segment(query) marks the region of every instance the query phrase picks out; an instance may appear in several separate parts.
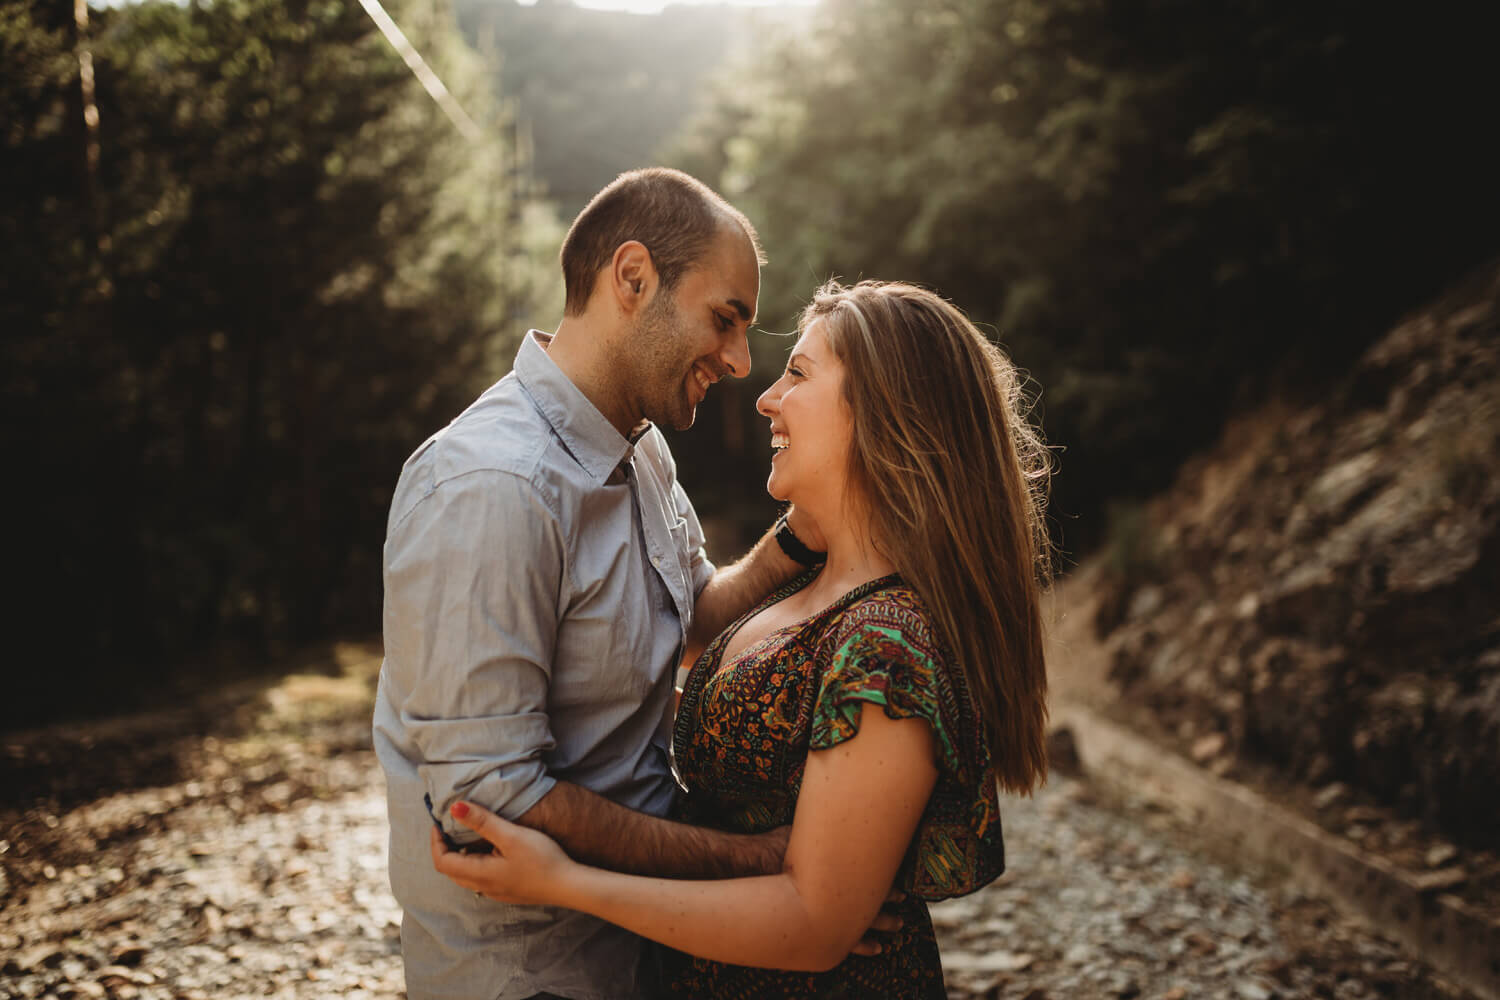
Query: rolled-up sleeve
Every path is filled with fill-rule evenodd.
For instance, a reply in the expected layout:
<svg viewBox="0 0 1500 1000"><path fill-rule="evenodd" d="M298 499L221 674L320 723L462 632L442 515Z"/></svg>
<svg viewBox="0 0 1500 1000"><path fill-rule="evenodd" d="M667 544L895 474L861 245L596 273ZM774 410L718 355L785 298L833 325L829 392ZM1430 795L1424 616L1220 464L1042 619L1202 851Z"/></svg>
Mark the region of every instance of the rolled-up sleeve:
<svg viewBox="0 0 1500 1000"><path fill-rule="evenodd" d="M403 727L420 754L417 770L437 813L454 833L460 830L448 817L448 807L460 797L477 802L512 820L525 813L556 784L547 773L543 756L555 746L546 711L563 575L563 542L556 517L530 482L505 472L481 469L458 476L431 489L389 533L386 549L386 623L387 665Z"/></svg>

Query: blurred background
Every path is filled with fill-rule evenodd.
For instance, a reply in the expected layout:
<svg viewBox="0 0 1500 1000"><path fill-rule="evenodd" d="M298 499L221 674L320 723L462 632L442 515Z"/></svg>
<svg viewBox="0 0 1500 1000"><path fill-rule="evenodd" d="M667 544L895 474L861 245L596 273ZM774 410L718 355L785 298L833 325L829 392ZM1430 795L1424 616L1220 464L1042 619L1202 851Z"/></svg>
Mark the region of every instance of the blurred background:
<svg viewBox="0 0 1500 1000"><path fill-rule="evenodd" d="M0 0L0 363L13 593L6 616L19 640L0 702L0 727L123 710L286 667L311 647L379 634L381 548L388 502L404 457L506 370L526 328L554 328L563 304L556 252L571 216L620 170L657 163L682 167L718 189L753 219L767 248L759 327L785 333L813 288L828 276L922 281L956 301L1030 373L1037 415L1058 455L1051 520L1064 571L1098 556L1099 635L1152 611L1174 571L1162 511L1145 504L1176 482L1184 463L1269 404L1295 414L1340 398L1351 412L1384 404L1405 361L1374 382L1350 373L1397 321L1459 286L1491 302L1484 269L1500 250L1500 146L1493 142L1496 83L1491 43L1470 3L1388 7L1344 0L821 0L817 3L577 5L557 0L390 0L384 7L420 59L405 59L357 0L203 0L92 5L55 0ZM758 333L752 377L711 393L693 430L672 437L682 476L709 526L713 557L730 560L770 522L767 433L752 403L782 365L788 341ZM1432 504L1460 505L1482 529L1455 543L1484 573L1496 511L1491 410L1459 407L1452 444ZM1500 673L1494 606L1470 596L1459 647L1402 668L1472 695ZM1321 474L1315 419L1254 438L1257 458ZM1242 697L1218 708L1233 745L1283 747ZM1260 472L1233 481L1250 508L1282 508L1270 526L1238 525L1269 546L1303 487L1253 500ZM1160 640L1134 636L1115 680L1153 678ZM1400 459L1391 452L1342 493L1341 517L1377 493L1358 486ZM1449 351L1440 376L1478 385L1491 370ZM1403 403L1380 432L1395 441L1422 414ZM1320 744L1288 766L1339 770ZM1219 550L1199 547L1199 570L1220 573ZM1256 692L1250 667L1224 688ZM1421 627L1457 634L1439 609ZM1429 684L1411 711L1434 712ZM1386 675L1349 690L1383 692ZM1430 529L1429 507L1405 508Z"/></svg>

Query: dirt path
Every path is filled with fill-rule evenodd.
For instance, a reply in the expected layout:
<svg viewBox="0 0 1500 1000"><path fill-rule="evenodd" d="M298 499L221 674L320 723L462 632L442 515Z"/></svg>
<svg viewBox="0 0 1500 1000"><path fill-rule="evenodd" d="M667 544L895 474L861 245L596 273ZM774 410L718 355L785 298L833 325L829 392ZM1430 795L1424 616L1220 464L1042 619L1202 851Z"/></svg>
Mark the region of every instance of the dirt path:
<svg viewBox="0 0 1500 1000"><path fill-rule="evenodd" d="M71 998L402 997L398 911L386 884L383 788L364 723L369 663L361 659L356 682L296 678L256 698L254 710L212 732L177 738L163 781L101 798L44 796L0 818L0 998ZM950 991L955 998L1234 998L1465 998L1383 941L1338 919L1327 905L1284 895L1194 851L1192 834L1171 818L1060 773L1035 799L1005 804L1010 872L982 893L935 907ZM94 739L20 750L46 756L50 768L73 775L129 763L134 752L160 762L163 752L128 734L117 744ZM13 744L11 774L26 772Z"/></svg>

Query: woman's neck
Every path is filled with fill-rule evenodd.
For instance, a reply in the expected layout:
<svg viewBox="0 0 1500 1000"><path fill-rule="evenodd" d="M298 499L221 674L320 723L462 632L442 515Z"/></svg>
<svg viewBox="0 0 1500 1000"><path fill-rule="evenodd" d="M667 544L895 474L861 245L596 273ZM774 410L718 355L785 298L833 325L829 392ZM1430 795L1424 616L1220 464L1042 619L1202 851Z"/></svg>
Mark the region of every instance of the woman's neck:
<svg viewBox="0 0 1500 1000"><path fill-rule="evenodd" d="M872 526L868 517L850 510L848 506L841 504L840 509L826 520L820 517L818 523L827 544L827 560L818 576L809 586L810 596L815 595L830 602L861 585L896 572L896 567L881 552L873 537Z"/></svg>

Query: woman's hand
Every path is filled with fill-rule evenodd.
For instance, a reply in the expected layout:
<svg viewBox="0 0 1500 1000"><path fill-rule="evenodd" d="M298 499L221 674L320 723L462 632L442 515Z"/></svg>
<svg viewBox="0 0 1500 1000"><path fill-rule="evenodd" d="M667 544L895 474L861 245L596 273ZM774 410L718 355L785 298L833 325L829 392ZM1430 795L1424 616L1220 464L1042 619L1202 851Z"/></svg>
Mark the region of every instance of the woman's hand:
<svg viewBox="0 0 1500 1000"><path fill-rule="evenodd" d="M557 844L545 834L507 821L473 803L459 802L453 805L451 813L461 824L479 833L496 849L490 854L468 854L448 850L435 828L429 832L434 868L462 887L501 902L550 905L556 903L563 879L577 866Z"/></svg>

